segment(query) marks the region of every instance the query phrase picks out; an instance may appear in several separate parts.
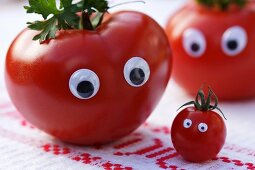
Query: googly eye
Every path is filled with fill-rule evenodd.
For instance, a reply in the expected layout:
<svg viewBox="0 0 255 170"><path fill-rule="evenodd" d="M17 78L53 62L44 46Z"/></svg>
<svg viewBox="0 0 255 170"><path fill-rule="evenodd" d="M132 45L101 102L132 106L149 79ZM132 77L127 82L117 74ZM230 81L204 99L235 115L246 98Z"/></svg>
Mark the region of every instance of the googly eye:
<svg viewBox="0 0 255 170"><path fill-rule="evenodd" d="M126 63L124 67L124 75L125 79L129 85L133 86L134 87L138 87L142 86L148 81L150 74L150 69L148 63L143 59L139 57L134 57L130 59L126 62Z"/></svg>
<svg viewBox="0 0 255 170"><path fill-rule="evenodd" d="M208 129L208 125L205 123L200 123L198 126L198 130L203 133L207 131Z"/></svg>
<svg viewBox="0 0 255 170"><path fill-rule="evenodd" d="M185 119L183 123L184 128L190 128L192 125L192 121L189 119Z"/></svg>
<svg viewBox="0 0 255 170"><path fill-rule="evenodd" d="M192 57L197 58L201 57L204 53L206 49L206 40L202 32L197 29L193 28L190 28L185 31L184 30L183 37L183 46L188 55L190 55Z"/></svg>
<svg viewBox="0 0 255 170"><path fill-rule="evenodd" d="M229 56L234 56L242 52L245 48L247 44L247 34L245 30L241 27L239 26L235 26L226 30L224 34L223 35L221 44L222 46L223 52Z"/></svg>
<svg viewBox="0 0 255 170"><path fill-rule="evenodd" d="M92 71L87 69L80 69L73 73L69 80L69 88L72 94L76 97L80 99L89 99L93 97L97 94L98 91L100 86L100 82L98 77L95 72Z"/></svg>

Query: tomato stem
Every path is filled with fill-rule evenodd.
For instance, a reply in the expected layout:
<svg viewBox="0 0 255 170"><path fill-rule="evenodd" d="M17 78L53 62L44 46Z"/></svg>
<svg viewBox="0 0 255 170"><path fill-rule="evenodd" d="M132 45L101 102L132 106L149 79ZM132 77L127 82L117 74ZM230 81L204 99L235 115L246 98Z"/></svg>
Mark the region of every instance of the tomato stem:
<svg viewBox="0 0 255 170"><path fill-rule="evenodd" d="M90 20L90 17L87 12L83 11L82 13L81 20L81 29L94 30L94 29Z"/></svg>
<svg viewBox="0 0 255 170"><path fill-rule="evenodd" d="M181 109L183 107L190 105L194 105L198 110L202 111L217 110L221 113L225 120L227 120L225 116L221 110L222 109L218 108L218 98L211 88L208 85L208 95L206 99L205 94L203 90L204 89L204 85L202 85L202 86L199 90L196 96L195 101L191 101L187 103L186 103L180 107L177 111ZM212 104L213 100L215 102Z"/></svg>
<svg viewBox="0 0 255 170"><path fill-rule="evenodd" d="M202 5L206 6L210 8L218 8L222 10L227 10L230 6L235 5L236 5L241 8L245 6L247 4L249 0L196 0L196 2Z"/></svg>

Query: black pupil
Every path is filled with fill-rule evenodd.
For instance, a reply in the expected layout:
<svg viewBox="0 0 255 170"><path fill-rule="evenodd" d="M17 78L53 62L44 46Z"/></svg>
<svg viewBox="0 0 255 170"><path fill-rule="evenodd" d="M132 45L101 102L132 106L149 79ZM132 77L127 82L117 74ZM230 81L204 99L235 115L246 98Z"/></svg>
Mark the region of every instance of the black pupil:
<svg viewBox="0 0 255 170"><path fill-rule="evenodd" d="M191 49L193 52L197 52L201 49L200 48L199 44L195 43L192 43L191 48Z"/></svg>
<svg viewBox="0 0 255 170"><path fill-rule="evenodd" d="M93 95L94 91L94 87L92 83L88 81L83 81L79 83L77 87L77 91L80 96L84 98L88 98Z"/></svg>
<svg viewBox="0 0 255 170"><path fill-rule="evenodd" d="M237 49L238 45L237 41L235 40L231 40L227 42L227 46L230 50L234 50Z"/></svg>
<svg viewBox="0 0 255 170"><path fill-rule="evenodd" d="M203 126L200 128L203 130L206 128Z"/></svg>
<svg viewBox="0 0 255 170"><path fill-rule="evenodd" d="M136 68L132 70L130 74L130 78L131 82L135 85L140 85L144 82L145 78L145 74L143 70L139 68Z"/></svg>
<svg viewBox="0 0 255 170"><path fill-rule="evenodd" d="M187 122L187 125L190 126L190 124L191 123Z"/></svg>

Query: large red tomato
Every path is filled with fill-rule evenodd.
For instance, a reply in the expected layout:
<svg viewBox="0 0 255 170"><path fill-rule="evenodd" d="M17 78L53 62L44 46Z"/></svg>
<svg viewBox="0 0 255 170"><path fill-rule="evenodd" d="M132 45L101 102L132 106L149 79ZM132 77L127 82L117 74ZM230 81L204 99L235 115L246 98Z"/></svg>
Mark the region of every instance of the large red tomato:
<svg viewBox="0 0 255 170"><path fill-rule="evenodd" d="M203 83L209 84L213 88L220 99L229 100L237 100L255 97L255 79L253 79L255 72L255 49L254 51L255 29L255 19L254 4L247 4L242 8L234 6L224 10L207 7L192 1L188 3L171 18L167 26L166 30L173 49L173 76L176 82L190 94L195 95L196 93L196 89Z"/></svg>
<svg viewBox="0 0 255 170"><path fill-rule="evenodd" d="M159 25L149 17L141 13L124 11L114 14L106 21L94 31L82 30L70 30L58 32L57 39L48 41L47 43L40 44L36 41L31 40L38 32L27 29L20 33L11 45L7 55L6 64L6 81L8 90L12 100L19 111L33 124L44 131L64 141L79 144L98 144L112 141L130 133L142 124L150 114L155 107L162 95L169 80L171 65L171 52L167 38Z"/></svg>

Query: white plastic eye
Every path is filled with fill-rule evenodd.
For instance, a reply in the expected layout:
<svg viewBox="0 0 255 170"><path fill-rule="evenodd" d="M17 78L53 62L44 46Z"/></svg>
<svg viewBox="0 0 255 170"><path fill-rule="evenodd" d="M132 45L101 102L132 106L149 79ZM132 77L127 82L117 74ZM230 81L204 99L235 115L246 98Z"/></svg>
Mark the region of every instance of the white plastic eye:
<svg viewBox="0 0 255 170"><path fill-rule="evenodd" d="M189 119L185 119L183 123L184 128L190 128L192 125L192 121Z"/></svg>
<svg viewBox="0 0 255 170"><path fill-rule="evenodd" d="M207 131L208 129L208 125L205 123L200 123L198 126L198 130L203 133Z"/></svg>
<svg viewBox="0 0 255 170"><path fill-rule="evenodd" d="M134 57L130 59L126 62L126 63L124 67L124 75L125 79L128 83L130 85L134 87L138 87L142 86L148 81L150 74L150 69L148 63L143 59L139 57Z"/></svg>
<svg viewBox="0 0 255 170"><path fill-rule="evenodd" d="M69 81L69 87L72 94L76 97L80 99L89 99L93 97L97 94L98 91L100 86L100 82L98 77L95 72L92 71L87 69L80 69L73 73Z"/></svg>
<svg viewBox="0 0 255 170"><path fill-rule="evenodd" d="M185 31L184 30L183 37L183 46L186 52L192 57L197 58L201 57L204 53L206 49L206 40L202 32L197 29L193 28L190 28Z"/></svg>
<svg viewBox="0 0 255 170"><path fill-rule="evenodd" d="M223 35L221 44L223 49L224 53L230 56L234 56L242 52L246 46L247 44L247 34L245 30L241 27L239 26L235 26L228 29L227 29Z"/></svg>

